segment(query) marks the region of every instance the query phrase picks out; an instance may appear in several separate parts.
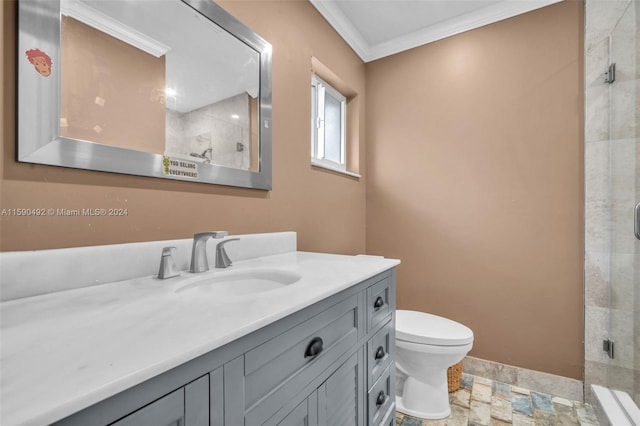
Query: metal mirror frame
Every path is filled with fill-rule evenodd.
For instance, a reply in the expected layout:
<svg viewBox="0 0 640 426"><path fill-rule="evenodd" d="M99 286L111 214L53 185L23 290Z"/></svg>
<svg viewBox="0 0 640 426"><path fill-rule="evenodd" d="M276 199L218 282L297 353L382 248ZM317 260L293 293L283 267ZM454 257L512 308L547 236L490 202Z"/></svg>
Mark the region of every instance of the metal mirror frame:
<svg viewBox="0 0 640 426"><path fill-rule="evenodd" d="M260 54L259 136L259 171L255 172L208 164L199 164L196 178L165 175L162 163L163 155L139 151L80 140L60 137L60 66L61 15L59 1L45 0L20 0L18 10L18 119L16 160L22 162L178 180L268 190L272 188L271 120L272 104L271 71L272 52L270 44L211 0L178 0L194 9ZM44 78L34 71L33 66L25 57L25 51L33 48L43 49L52 59L53 64L49 77Z"/></svg>

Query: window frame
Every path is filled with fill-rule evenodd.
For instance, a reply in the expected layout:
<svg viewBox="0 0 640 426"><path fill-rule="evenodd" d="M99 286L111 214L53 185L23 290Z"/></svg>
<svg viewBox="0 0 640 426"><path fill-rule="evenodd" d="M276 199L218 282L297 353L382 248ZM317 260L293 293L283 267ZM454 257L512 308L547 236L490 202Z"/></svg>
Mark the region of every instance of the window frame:
<svg viewBox="0 0 640 426"><path fill-rule="evenodd" d="M347 141L346 139L347 97L340 92L316 74L312 72L311 88L311 164L341 172L347 172L346 165L346 147ZM324 109L320 106L324 106L327 92L333 98L339 101L340 105L340 162L338 162L325 158L325 149L324 126L325 121L324 114Z"/></svg>

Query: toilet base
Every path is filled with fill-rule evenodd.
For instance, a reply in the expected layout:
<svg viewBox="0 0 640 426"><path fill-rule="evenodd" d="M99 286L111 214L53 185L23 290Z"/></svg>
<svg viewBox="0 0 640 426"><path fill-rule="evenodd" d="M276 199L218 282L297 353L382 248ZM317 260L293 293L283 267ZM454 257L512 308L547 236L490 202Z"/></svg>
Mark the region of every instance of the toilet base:
<svg viewBox="0 0 640 426"><path fill-rule="evenodd" d="M403 389L402 396L396 396L396 410L404 414L423 419L442 419L447 417L452 413L450 409L446 371L442 374L438 374L431 383L424 383L419 381L412 377L407 377Z"/></svg>
<svg viewBox="0 0 640 426"><path fill-rule="evenodd" d="M406 408L403 403L403 398L399 396L396 396L396 411L413 417L424 419L434 420L443 419L451 415L451 411L450 406L446 411L439 413L427 413L420 411L416 411Z"/></svg>

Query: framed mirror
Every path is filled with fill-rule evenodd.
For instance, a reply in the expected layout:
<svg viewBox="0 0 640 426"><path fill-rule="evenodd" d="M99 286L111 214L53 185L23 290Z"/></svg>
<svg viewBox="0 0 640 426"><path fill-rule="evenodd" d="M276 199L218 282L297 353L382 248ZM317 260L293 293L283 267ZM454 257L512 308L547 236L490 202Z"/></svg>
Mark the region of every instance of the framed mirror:
<svg viewBox="0 0 640 426"><path fill-rule="evenodd" d="M271 45L210 0L19 0L18 69L18 134L17 161L178 180L271 190Z"/></svg>

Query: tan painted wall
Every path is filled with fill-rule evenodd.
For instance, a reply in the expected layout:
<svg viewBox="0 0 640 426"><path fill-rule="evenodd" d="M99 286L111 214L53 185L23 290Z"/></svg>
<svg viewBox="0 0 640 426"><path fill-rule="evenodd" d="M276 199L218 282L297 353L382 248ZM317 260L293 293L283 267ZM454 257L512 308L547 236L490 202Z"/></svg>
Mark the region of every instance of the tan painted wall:
<svg viewBox="0 0 640 426"><path fill-rule="evenodd" d="M72 18L62 17L61 61L65 66L61 68L61 117L65 118L67 125L60 129L62 136L160 154L165 153L165 105L164 99L165 79L165 55L158 58Z"/></svg>
<svg viewBox="0 0 640 426"><path fill-rule="evenodd" d="M235 234L291 230L298 231L299 249L338 253L362 253L365 249L365 182L312 168L310 164L310 84L311 56L317 57L359 92L364 93L365 66L306 0L291 1L230 1L221 4L273 45L273 192L261 191L25 164L15 163L15 62L15 2L4 2L0 5L2 40L2 103L0 107L0 126L2 137L0 153L0 207L5 209L28 208L128 208L128 217L24 217L0 216L0 250L5 251L93 245L190 237L195 232L221 228ZM364 134L364 108L361 108L360 134ZM364 146L361 145L362 166L364 162Z"/></svg>
<svg viewBox="0 0 640 426"><path fill-rule="evenodd" d="M475 340L472 356L575 378L582 378L583 295L582 290L583 234L583 106L582 3L571 0L367 64L367 252L403 259L398 271L398 308L423 310L464 322L474 330Z"/></svg>

